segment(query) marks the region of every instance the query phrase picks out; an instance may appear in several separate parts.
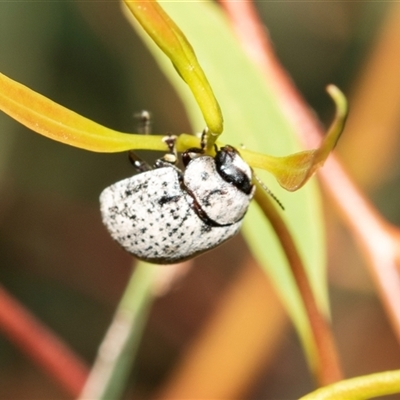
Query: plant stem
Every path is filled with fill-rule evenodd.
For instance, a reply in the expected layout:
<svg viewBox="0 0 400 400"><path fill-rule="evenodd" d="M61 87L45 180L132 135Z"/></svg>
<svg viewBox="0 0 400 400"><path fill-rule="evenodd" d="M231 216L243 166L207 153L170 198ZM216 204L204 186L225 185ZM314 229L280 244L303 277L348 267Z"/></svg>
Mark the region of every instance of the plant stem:
<svg viewBox="0 0 400 400"><path fill-rule="evenodd" d="M107 400L120 398L126 386L126 381L138 349L153 296L152 292L157 266L139 261L136 266L114 316L113 320L99 349L98 355L84 388L79 398L81 400Z"/></svg>
<svg viewBox="0 0 400 400"><path fill-rule="evenodd" d="M301 398L300 400L355 400L370 399L374 397L392 394L400 392L400 370L396 370L394 371L387 371L354 378L342 381L317 390Z"/></svg>
<svg viewBox="0 0 400 400"><path fill-rule="evenodd" d="M303 301L314 339L316 347L317 364L315 373L318 383L323 386L338 381L342 378L342 374L333 336L328 323L322 314L318 309L303 263L291 234L271 198L256 181L256 187L255 199L265 214L275 231L287 258L292 272Z"/></svg>

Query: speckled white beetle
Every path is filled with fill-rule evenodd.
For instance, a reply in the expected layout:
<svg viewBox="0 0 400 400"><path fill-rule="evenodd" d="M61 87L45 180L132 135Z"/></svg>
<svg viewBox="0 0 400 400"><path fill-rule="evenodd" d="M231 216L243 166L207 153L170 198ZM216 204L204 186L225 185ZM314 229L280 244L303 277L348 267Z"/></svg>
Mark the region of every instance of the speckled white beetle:
<svg viewBox="0 0 400 400"><path fill-rule="evenodd" d="M215 157L204 155L204 144L202 140L202 147L188 150L181 155L185 169L182 171L165 158L157 161L154 169L148 170L113 184L102 192L100 198L102 220L113 238L126 250L138 258L150 262L161 264L172 264L190 258L212 249L226 241L237 233L256 189L252 183L252 171L232 146L225 146L218 150ZM172 150L174 142L168 137L166 141L171 151L170 156L174 154ZM134 159L134 165L143 170L144 163Z"/></svg>

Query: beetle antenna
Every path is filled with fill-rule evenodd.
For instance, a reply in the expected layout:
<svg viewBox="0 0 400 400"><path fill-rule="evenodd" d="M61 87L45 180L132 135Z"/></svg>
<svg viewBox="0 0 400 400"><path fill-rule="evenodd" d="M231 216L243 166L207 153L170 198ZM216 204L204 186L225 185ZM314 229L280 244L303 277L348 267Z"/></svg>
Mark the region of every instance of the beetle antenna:
<svg viewBox="0 0 400 400"><path fill-rule="evenodd" d="M260 178L256 175L254 175L255 178L260 185L271 197L279 206L284 212L285 209L281 202L280 201L270 189L266 186L264 182L262 182Z"/></svg>

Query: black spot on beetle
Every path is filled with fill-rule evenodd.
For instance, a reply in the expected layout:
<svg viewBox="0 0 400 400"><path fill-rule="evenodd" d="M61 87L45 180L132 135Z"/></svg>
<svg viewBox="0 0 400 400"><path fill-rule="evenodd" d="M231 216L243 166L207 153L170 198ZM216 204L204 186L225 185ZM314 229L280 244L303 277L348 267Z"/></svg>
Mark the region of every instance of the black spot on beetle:
<svg viewBox="0 0 400 400"><path fill-rule="evenodd" d="M206 181L209 177L209 174L207 172L203 171L201 174L201 177L202 181Z"/></svg>
<svg viewBox="0 0 400 400"><path fill-rule="evenodd" d="M202 234L210 232L212 229L212 227L210 225L204 224L201 227L201 232Z"/></svg>
<svg viewBox="0 0 400 400"><path fill-rule="evenodd" d="M161 206L168 203L175 202L179 201L180 197L179 195L173 196L164 195L158 200L158 204Z"/></svg>

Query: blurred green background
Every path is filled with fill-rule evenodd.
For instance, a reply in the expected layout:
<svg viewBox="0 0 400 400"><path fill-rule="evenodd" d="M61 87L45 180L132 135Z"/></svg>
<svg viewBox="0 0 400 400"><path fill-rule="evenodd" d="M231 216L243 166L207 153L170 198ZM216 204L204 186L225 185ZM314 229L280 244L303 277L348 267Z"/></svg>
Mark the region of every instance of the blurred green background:
<svg viewBox="0 0 400 400"><path fill-rule="evenodd" d="M104 187L134 173L125 154L95 154L63 145L34 134L5 115L0 113L0 278L3 285L88 362L92 362L131 270L131 258L112 242L101 223L97 197ZM180 101L122 15L118 2L29 2L0 2L0 71L65 106L104 125L123 131L135 131L134 113L143 109L150 110L154 117L153 130L157 134L191 132ZM340 86L350 97L350 108L357 97L357 86L384 29L393 6L389 3L347 2L281 2L256 3L280 59L305 97L324 123L329 123L333 108L323 88L330 82ZM169 379L169 373L212 314L221 295L239 273L248 254L244 241L239 237L215 251L195 259L196 266L169 292L158 299L151 314L127 398L148 398ZM368 274L348 232L332 213L330 202L326 198L326 206L334 331L336 335L347 375L351 376L399 367L400 351L377 298ZM375 137L358 139L347 130L338 148L354 177L373 199L382 213L394 223L400 223L399 196L399 117L387 132L377 125ZM289 324L282 329L280 341L267 361L261 363L241 399L289 399L311 390L313 386L297 338ZM7 340L0 336L0 399L60 399L69 397ZM390 152L381 151L375 160L372 153L363 153L377 137L383 142L391 143ZM400 103L384 103L393 97L388 92L388 97L375 98L376 103L386 109L400 110ZM395 53L390 58L381 57L381 64L393 62ZM144 155L150 160L158 155ZM400 54L400 33L397 42Z"/></svg>

